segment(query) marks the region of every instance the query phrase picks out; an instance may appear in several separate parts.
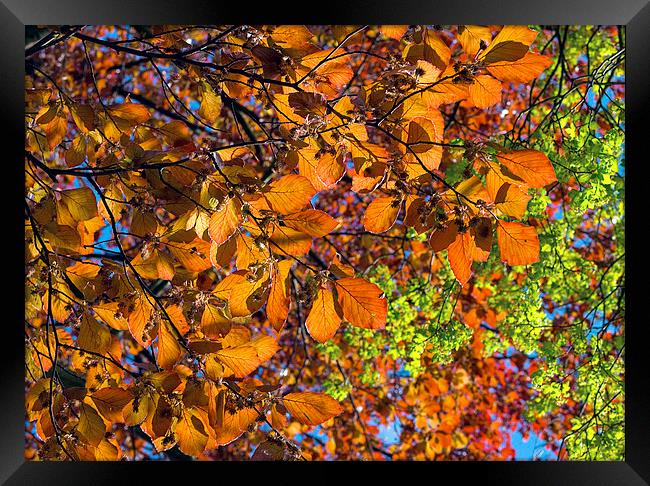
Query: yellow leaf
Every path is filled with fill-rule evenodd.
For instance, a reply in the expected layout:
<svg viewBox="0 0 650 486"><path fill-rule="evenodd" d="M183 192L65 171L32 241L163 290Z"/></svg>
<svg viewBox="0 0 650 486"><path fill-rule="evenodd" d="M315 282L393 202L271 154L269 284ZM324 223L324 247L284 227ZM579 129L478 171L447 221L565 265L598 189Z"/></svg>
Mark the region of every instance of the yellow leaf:
<svg viewBox="0 0 650 486"><path fill-rule="evenodd" d="M78 262L66 269L66 273L68 277L77 288L79 290L83 293L85 299L92 302L98 295L101 289L100 282L97 277L99 271L101 267L97 265L88 263Z"/></svg>
<svg viewBox="0 0 650 486"><path fill-rule="evenodd" d="M85 314L82 318L77 343L79 347L85 350L103 355L105 355L110 347L111 341L110 331L105 327L100 324L91 316Z"/></svg>
<svg viewBox="0 0 650 486"><path fill-rule="evenodd" d="M221 113L222 103L220 96L216 94L210 85L205 82L201 82L199 91L201 95L201 104L199 110L199 116L206 120L209 125L213 125L219 118Z"/></svg>
<svg viewBox="0 0 650 486"><path fill-rule="evenodd" d="M148 392L144 393L128 403L123 410L123 414L126 425L131 426L138 425L145 421L146 418L151 415L154 411L155 404Z"/></svg>
<svg viewBox="0 0 650 486"><path fill-rule="evenodd" d="M82 402L79 408L79 421L76 429L86 442L94 446L98 445L104 437L106 430L106 426L103 420L97 411L92 406Z"/></svg>
<svg viewBox="0 0 650 486"><path fill-rule="evenodd" d="M83 187L59 192L61 199L61 203L65 205L71 216L76 222L92 219L98 215L96 200L93 191L87 187Z"/></svg>
<svg viewBox="0 0 650 486"><path fill-rule="evenodd" d="M79 130L83 133L87 133L95 129L95 116L94 111L90 105L84 104L71 104L69 107L73 119Z"/></svg>

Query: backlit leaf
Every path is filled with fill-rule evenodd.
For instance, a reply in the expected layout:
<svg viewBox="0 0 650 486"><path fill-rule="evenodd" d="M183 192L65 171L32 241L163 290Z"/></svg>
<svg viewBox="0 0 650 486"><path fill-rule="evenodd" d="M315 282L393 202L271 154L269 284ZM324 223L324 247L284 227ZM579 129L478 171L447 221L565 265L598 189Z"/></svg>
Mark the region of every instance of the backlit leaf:
<svg viewBox="0 0 650 486"><path fill-rule="evenodd" d="M375 233L383 233L392 227L396 222L399 212L401 204L400 200L392 197L380 196L374 199L368 206L365 211L363 223L366 230Z"/></svg>
<svg viewBox="0 0 650 486"><path fill-rule="evenodd" d="M332 338L340 326L343 314L339 304L336 300L332 290L324 286L318 288L308 316L305 322L306 327L310 335L318 342L324 342Z"/></svg>
<svg viewBox="0 0 650 486"><path fill-rule="evenodd" d="M382 291L374 284L360 278L344 278L334 282L339 303L341 307L343 315L347 321L356 326L371 329L381 329L386 325L387 307L387 302Z"/></svg>
<svg viewBox="0 0 650 486"><path fill-rule="evenodd" d="M307 392L298 392L285 395L282 400L283 404L295 420L306 425L318 425L340 414L343 410L337 401L328 395L323 393Z"/></svg>
<svg viewBox="0 0 650 486"><path fill-rule="evenodd" d="M534 263L539 260L539 250L540 248L537 233L534 227L515 222L511 222L499 221L497 228L498 243L502 260L511 265L526 265Z"/></svg>

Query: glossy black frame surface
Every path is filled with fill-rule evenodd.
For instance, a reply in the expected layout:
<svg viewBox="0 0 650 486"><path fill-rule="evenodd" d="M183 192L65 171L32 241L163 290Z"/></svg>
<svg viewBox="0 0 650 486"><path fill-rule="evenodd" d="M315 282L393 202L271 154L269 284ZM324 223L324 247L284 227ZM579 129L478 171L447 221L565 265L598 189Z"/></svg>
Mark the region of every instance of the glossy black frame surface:
<svg viewBox="0 0 650 486"><path fill-rule="evenodd" d="M213 463L148 462L83 463L25 462L24 456L24 334L19 323L24 315L22 293L24 246L18 235L23 233L23 152L24 138L23 104L25 25L131 24L260 23L352 24L371 23L396 24L561 24L626 25L626 208L628 222L626 241L626 271L630 284L626 290L626 415L625 462L454 462L345 464L363 475L386 475L388 468L410 468L408 481L441 481L443 471L462 483L552 485L650 485L650 376L643 330L648 326L641 307L647 261L643 257L643 200L645 173L648 160L645 140L650 109L650 0L454 0L450 1L386 0L326 0L316 12L312 2L276 2L261 8L253 2L248 6L238 2L151 0L57 0L0 0L0 105L2 162L3 222L7 229L1 240L6 244L2 269L11 275L4 275L2 349L0 372L0 481L12 485L51 484L120 484L150 483L161 478L168 478L172 468L190 481L199 481L198 470L211 481L225 479L224 470L230 469L246 482L253 482L255 475L275 482L282 477L308 481L314 478L314 468L328 468L328 482L348 478L333 471L340 463L301 463L245 466L221 463L215 468Z"/></svg>

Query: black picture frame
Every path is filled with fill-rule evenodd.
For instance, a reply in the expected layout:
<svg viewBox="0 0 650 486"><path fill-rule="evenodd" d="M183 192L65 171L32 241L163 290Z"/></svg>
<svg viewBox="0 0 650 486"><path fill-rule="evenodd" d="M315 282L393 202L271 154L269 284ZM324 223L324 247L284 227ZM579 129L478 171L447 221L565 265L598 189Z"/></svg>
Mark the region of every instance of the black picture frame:
<svg viewBox="0 0 650 486"><path fill-rule="evenodd" d="M259 23L355 24L360 23L406 24L577 24L626 26L626 197L625 204L629 222L626 238L626 272L632 284L626 289L626 413L625 462L548 462L412 463L387 466L382 463L352 464L363 474L386 475L387 467L414 468L404 479L438 481L444 471L455 481L495 484L641 485L650 483L650 368L646 362L647 345L642 333L649 324L643 319L644 265L643 212L644 172L648 157L645 138L650 102L650 0L488 0L419 1L412 0L328 0L317 10L311 2L277 2L263 7L232 2L153 0L103 0L99 2L84 0L0 0L0 109L3 161L2 200L8 209L2 210L6 231L4 235L3 288L2 349L0 373L0 481L11 485L52 484L150 484L158 478L169 478L172 468L189 481L198 481L197 468L212 481L225 478L222 463L217 470L208 463L171 463L87 462L81 463L25 462L24 456L24 335L18 323L24 311L20 296L24 269L21 256L25 248L17 235L24 231L22 194L24 183L20 160L24 142L23 105L25 25L212 23L254 24ZM254 474L267 475L267 468L284 470L282 476L311 480L315 468L336 466L322 463L244 466L233 464L227 467L248 483ZM333 475L332 481L350 476ZM281 479L275 473L269 480Z"/></svg>

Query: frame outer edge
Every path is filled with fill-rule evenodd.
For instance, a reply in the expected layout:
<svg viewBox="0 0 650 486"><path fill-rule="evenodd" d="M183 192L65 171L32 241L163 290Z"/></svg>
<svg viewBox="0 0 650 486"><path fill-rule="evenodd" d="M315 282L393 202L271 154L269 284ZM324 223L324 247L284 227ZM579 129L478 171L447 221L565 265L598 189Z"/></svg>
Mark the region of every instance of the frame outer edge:
<svg viewBox="0 0 650 486"><path fill-rule="evenodd" d="M633 223L626 226L626 251L630 256L626 260L627 280L632 282L626 293L626 320L625 335L626 347L625 450L626 463L650 485L650 382L647 357L647 340L643 339L643 329L647 327L646 316L640 310L643 300L642 293L647 282L647 260L644 256L644 244L643 225ZM649 89L650 69L648 50L650 39L650 3L646 3L628 23L626 37L626 130L631 127L632 131L626 133L626 159L634 162L626 165L626 189L625 207L628 221L643 221L644 215L641 211L647 205L643 199L644 183L647 179L647 138L648 114L650 110L650 93Z"/></svg>

